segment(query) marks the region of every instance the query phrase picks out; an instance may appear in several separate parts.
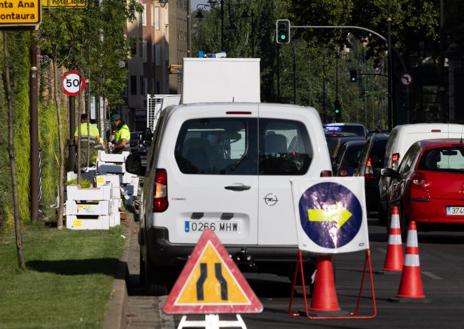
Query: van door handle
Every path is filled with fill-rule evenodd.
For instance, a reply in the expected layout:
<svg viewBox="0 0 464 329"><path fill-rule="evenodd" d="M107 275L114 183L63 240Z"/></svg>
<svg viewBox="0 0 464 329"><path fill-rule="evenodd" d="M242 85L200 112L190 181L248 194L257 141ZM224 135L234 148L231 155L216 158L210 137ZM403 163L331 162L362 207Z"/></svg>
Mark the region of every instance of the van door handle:
<svg viewBox="0 0 464 329"><path fill-rule="evenodd" d="M248 190L252 187L245 185L241 184L239 185L235 185L225 186L226 191L227 190L236 191L243 191Z"/></svg>

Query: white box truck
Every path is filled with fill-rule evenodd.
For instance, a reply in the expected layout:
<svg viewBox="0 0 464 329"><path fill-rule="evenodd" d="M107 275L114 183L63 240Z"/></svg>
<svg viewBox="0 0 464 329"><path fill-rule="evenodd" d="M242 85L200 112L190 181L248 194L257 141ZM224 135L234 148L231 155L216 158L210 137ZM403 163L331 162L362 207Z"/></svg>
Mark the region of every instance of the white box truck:
<svg viewBox="0 0 464 329"><path fill-rule="evenodd" d="M224 102L243 102L258 103L261 101L260 96L260 58L184 58L183 65L183 85L182 104L201 103Z"/></svg>

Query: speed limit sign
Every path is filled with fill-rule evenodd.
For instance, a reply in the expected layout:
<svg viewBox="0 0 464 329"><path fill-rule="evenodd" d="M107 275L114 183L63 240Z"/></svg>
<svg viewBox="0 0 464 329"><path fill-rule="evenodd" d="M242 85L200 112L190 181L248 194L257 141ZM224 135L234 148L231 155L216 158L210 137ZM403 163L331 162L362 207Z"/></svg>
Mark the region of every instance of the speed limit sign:
<svg viewBox="0 0 464 329"><path fill-rule="evenodd" d="M64 74L62 82L63 89L65 94L69 96L76 96L85 90L86 82L85 83L85 78L81 75L79 71L75 70L70 70Z"/></svg>

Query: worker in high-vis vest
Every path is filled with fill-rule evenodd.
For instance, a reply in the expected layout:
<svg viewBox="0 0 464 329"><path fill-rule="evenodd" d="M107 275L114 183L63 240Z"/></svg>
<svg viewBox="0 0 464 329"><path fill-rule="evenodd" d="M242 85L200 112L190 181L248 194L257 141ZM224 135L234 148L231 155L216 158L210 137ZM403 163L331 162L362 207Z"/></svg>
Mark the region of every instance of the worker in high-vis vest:
<svg viewBox="0 0 464 329"><path fill-rule="evenodd" d="M88 120L88 116L85 112L84 114L81 114L81 122L78 128L75 129L74 136L75 142L77 145L79 134L78 129L80 129L80 136L81 140L84 139L88 139L90 143L101 144L100 133L98 127L94 124L89 123Z"/></svg>
<svg viewBox="0 0 464 329"><path fill-rule="evenodd" d="M113 114L111 118L112 124L113 122L114 129L113 133L114 137L112 141L113 146L112 153L120 153L123 151L128 150L130 146L129 141L130 143L130 136L131 134L128 125L122 121L120 114Z"/></svg>

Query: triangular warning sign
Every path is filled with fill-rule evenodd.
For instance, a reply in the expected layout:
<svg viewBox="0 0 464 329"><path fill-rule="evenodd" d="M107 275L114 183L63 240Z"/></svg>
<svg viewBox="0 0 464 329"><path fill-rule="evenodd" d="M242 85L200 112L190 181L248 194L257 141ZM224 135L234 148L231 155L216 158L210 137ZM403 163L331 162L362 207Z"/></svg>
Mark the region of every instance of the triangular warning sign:
<svg viewBox="0 0 464 329"><path fill-rule="evenodd" d="M228 253L214 232L205 229L163 306L163 312L170 314L209 314L232 313L259 313L263 311L263 306L234 262L230 258Z"/></svg>

